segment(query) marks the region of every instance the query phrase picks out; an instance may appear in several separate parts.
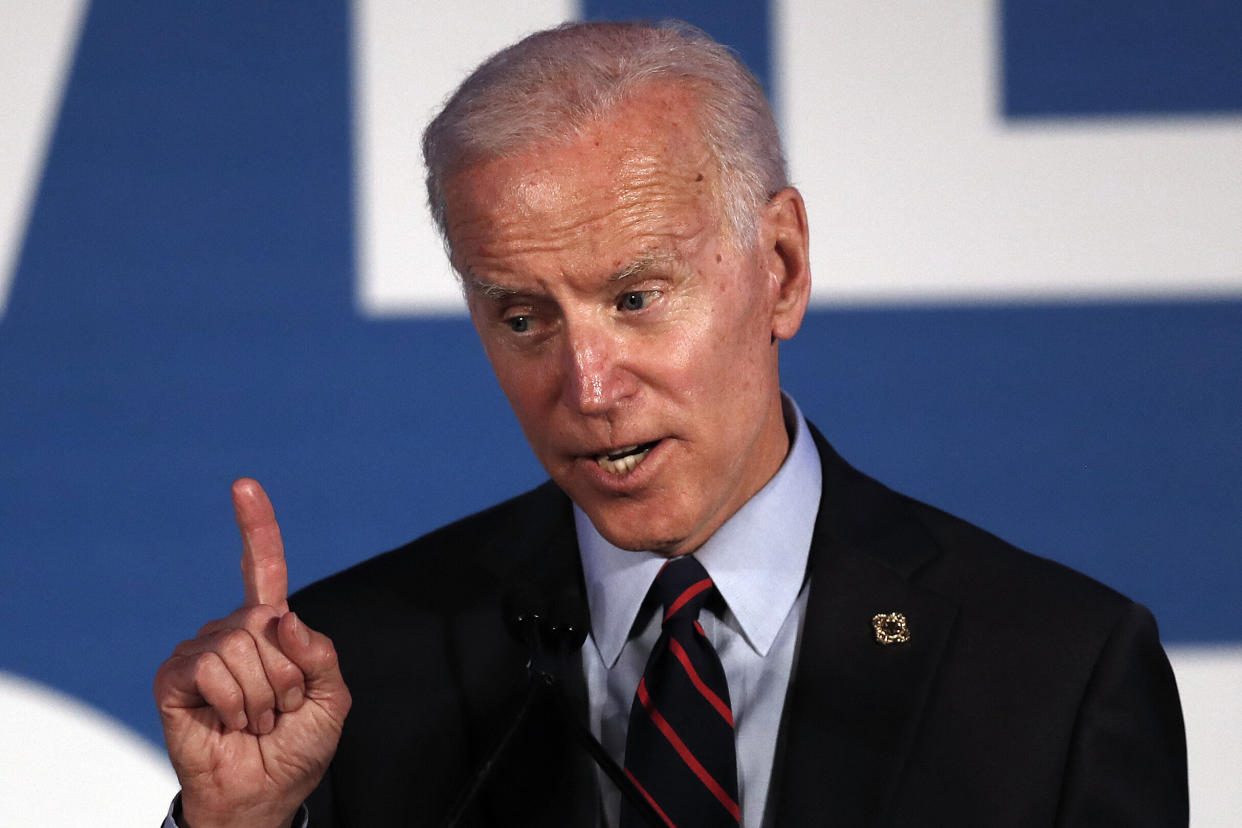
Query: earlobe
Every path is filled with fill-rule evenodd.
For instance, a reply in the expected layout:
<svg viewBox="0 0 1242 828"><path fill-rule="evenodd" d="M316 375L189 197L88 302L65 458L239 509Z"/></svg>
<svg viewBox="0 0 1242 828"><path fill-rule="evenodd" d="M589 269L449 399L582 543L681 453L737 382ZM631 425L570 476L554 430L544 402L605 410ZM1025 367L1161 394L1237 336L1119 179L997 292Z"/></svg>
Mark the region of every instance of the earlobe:
<svg viewBox="0 0 1242 828"><path fill-rule="evenodd" d="M809 300L811 281L809 258L809 231L805 207L801 194L794 187L787 187L772 197L764 208L761 220L760 240L764 267L769 279L774 300L772 310L772 340L792 338L799 328Z"/></svg>

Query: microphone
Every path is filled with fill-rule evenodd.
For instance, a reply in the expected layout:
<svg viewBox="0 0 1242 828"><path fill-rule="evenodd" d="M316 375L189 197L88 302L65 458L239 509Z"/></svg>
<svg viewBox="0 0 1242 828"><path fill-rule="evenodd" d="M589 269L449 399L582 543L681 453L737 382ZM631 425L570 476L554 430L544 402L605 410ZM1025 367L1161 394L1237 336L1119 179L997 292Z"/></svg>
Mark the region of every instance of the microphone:
<svg viewBox="0 0 1242 828"><path fill-rule="evenodd" d="M596 765L604 772L651 828L667 828L667 824L575 713L565 695L561 682L568 659L580 651L587 634L589 621L584 602L575 594L553 592L539 589L527 582L517 582L503 597L502 608L505 624L511 636L524 645L528 655L528 684L519 708L487 757L459 796L456 804L443 824L444 828L455 828L540 696L550 697L557 712Z"/></svg>
<svg viewBox="0 0 1242 828"><path fill-rule="evenodd" d="M585 606L581 598L566 591L556 593L538 589L532 583L521 581L511 587L503 598L502 609L509 634L525 646L529 657L527 666L531 676L551 685L560 679L567 659L580 650L586 638L589 622Z"/></svg>
<svg viewBox="0 0 1242 828"><path fill-rule="evenodd" d="M550 692L563 721L567 721L579 743L651 828L667 828L667 824L628 776L617 764L572 708L560 683L568 658L579 652L585 640L589 624L585 604L577 594L554 594L550 600L546 591L540 591L526 583L518 583L506 596L506 618L511 634L526 645L530 658L528 666L532 682L544 684Z"/></svg>

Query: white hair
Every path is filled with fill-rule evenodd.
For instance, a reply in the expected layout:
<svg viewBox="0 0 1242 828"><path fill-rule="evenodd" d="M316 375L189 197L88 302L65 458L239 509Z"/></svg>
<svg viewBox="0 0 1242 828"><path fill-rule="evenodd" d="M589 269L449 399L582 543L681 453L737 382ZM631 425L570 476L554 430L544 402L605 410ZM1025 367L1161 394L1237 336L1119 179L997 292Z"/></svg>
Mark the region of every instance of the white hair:
<svg viewBox="0 0 1242 828"><path fill-rule="evenodd" d="M521 153L535 145L569 140L625 103L637 99L658 83L672 83L694 93L696 126L720 173L719 208L727 230L746 247L753 238L760 208L789 182L779 134L762 87L734 53L694 26L678 21L655 23L569 23L531 35L490 57L465 79L424 132L423 145L429 206L444 241L451 247L446 224L445 183L452 176L476 164Z"/></svg>

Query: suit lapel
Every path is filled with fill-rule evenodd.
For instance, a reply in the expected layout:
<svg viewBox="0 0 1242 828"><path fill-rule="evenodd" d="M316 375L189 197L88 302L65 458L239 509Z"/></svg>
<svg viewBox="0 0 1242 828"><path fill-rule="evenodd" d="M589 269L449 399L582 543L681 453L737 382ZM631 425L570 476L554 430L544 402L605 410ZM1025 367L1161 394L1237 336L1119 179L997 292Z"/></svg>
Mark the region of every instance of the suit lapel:
<svg viewBox="0 0 1242 828"><path fill-rule="evenodd" d="M882 824L886 808L898 794L905 763L957 611L952 602L910 583L912 573L939 555L936 545L909 511L905 499L849 467L812 428L823 464L824 486L808 568L811 587L796 666L784 712L777 773L774 824L779 826L866 825ZM872 617L879 612L904 613L911 633L908 643L881 645L873 634Z"/></svg>

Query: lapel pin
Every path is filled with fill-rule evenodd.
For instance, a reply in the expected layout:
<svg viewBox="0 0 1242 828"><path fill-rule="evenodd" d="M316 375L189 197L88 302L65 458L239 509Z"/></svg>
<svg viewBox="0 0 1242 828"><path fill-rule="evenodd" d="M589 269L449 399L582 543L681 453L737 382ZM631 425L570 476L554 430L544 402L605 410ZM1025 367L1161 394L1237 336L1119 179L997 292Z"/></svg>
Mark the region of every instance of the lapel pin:
<svg viewBox="0 0 1242 828"><path fill-rule="evenodd" d="M911 637L906 617L900 612L877 613L872 619L872 624L876 641L882 645L890 645L907 643Z"/></svg>

